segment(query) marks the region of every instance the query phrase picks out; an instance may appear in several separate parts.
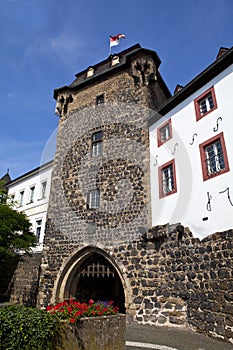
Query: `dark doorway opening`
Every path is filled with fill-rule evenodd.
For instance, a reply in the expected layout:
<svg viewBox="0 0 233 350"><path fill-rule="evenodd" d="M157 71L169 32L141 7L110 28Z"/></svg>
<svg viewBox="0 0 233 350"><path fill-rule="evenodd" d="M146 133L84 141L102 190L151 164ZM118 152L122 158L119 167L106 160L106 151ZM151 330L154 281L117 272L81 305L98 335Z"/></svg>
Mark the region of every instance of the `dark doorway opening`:
<svg viewBox="0 0 233 350"><path fill-rule="evenodd" d="M94 253L90 256L80 265L76 272L72 285L75 283L75 297L78 301L83 302L88 302L91 298L95 301L108 301L112 300L114 302L114 306L118 306L121 313L125 313L125 300L123 287L119 276L117 272L111 263L105 258L101 254Z"/></svg>

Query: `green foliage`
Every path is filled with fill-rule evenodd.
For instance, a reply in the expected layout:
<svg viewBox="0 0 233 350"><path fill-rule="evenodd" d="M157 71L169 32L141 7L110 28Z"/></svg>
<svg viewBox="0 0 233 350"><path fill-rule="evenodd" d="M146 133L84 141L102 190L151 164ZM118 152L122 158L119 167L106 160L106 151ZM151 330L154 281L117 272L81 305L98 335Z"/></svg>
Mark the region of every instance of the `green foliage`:
<svg viewBox="0 0 233 350"><path fill-rule="evenodd" d="M0 204L0 263L4 259L6 255L13 255L17 249L27 250L35 244L36 239L34 234L30 230L31 224L26 216L23 212L18 212L13 209L7 205L3 204Z"/></svg>
<svg viewBox="0 0 233 350"><path fill-rule="evenodd" d="M6 203L7 197L7 191L5 187L5 184L3 180L0 180L0 203Z"/></svg>
<svg viewBox="0 0 233 350"><path fill-rule="evenodd" d="M59 333L59 321L55 316L43 310L21 306L7 306L3 307L0 307L0 349L9 350L47 350L52 349L52 345L51 345L53 337Z"/></svg>

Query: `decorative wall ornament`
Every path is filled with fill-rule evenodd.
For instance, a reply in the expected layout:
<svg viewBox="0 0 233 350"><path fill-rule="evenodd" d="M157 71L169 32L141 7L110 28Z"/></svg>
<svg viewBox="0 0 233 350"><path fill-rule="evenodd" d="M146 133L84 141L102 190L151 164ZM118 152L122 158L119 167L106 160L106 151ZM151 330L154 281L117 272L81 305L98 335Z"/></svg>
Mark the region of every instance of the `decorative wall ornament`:
<svg viewBox="0 0 233 350"><path fill-rule="evenodd" d="M208 211L211 211L212 210L211 205L212 196L211 196L209 192L207 192L208 202L207 201L207 206L206 207Z"/></svg>
<svg viewBox="0 0 233 350"><path fill-rule="evenodd" d="M230 203L231 206L233 206L233 203L231 199L229 191L229 187L228 187L224 190L219 192L219 194L225 193L226 191L228 198L228 199Z"/></svg>
<svg viewBox="0 0 233 350"><path fill-rule="evenodd" d="M196 137L199 135L196 133L194 133L192 138L192 142L188 144L193 145L194 143L195 136Z"/></svg>
<svg viewBox="0 0 233 350"><path fill-rule="evenodd" d="M157 160L158 156L159 155L156 155L155 160L154 166L157 166L158 162L158 158Z"/></svg>
<svg viewBox="0 0 233 350"><path fill-rule="evenodd" d="M173 151L171 152L173 156L174 155L175 155L176 150L178 146L178 143L175 143Z"/></svg>
<svg viewBox="0 0 233 350"><path fill-rule="evenodd" d="M217 132L219 127L219 121L222 121L222 117L218 117L216 123L216 125L213 129L214 132Z"/></svg>

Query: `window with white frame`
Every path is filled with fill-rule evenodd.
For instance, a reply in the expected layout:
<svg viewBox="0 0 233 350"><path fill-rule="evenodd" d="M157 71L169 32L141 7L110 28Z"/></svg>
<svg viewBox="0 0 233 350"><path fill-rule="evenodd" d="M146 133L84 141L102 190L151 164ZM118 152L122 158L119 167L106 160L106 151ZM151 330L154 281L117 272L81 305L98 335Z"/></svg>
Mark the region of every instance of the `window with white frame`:
<svg viewBox="0 0 233 350"><path fill-rule="evenodd" d="M198 120L200 119L212 111L217 108L217 104L215 94L214 87L212 87L206 91L200 96L194 100L196 115L196 119Z"/></svg>
<svg viewBox="0 0 233 350"><path fill-rule="evenodd" d="M91 209L96 209L100 207L100 194L99 190L95 189L97 190L93 190L89 191L88 196L88 208Z"/></svg>
<svg viewBox="0 0 233 350"><path fill-rule="evenodd" d="M40 197L41 199L45 199L46 195L47 180L46 182L46 180L42 182L41 183L41 192Z"/></svg>
<svg viewBox="0 0 233 350"><path fill-rule="evenodd" d="M30 186L29 195L29 203L33 203L34 201L35 187L36 186L32 186L31 188Z"/></svg>
<svg viewBox="0 0 233 350"><path fill-rule="evenodd" d="M160 146L166 142L170 139L172 138L172 134L171 119L170 119L164 123L159 127L158 126L157 132L158 146Z"/></svg>
<svg viewBox="0 0 233 350"><path fill-rule="evenodd" d="M103 138L103 132L101 131L98 132L93 134L92 139L92 155L93 157L98 156L102 154Z"/></svg>
<svg viewBox="0 0 233 350"><path fill-rule="evenodd" d="M19 206L22 206L23 205L24 197L24 190L22 190L21 192L20 190L19 197Z"/></svg>
<svg viewBox="0 0 233 350"><path fill-rule="evenodd" d="M200 151L202 166L203 175L203 179L206 180L214 176L216 176L229 171L229 167L227 153L223 133L221 133L206 141L200 145Z"/></svg>
<svg viewBox="0 0 233 350"><path fill-rule="evenodd" d="M175 168L175 164L174 160L172 160L167 163L159 167L159 188L160 198L167 196L176 192L177 192L176 177Z"/></svg>
<svg viewBox="0 0 233 350"><path fill-rule="evenodd" d="M36 220L36 233L35 231L36 237L36 243L38 244L40 240L40 238L42 227L42 220L40 219L41 220Z"/></svg>

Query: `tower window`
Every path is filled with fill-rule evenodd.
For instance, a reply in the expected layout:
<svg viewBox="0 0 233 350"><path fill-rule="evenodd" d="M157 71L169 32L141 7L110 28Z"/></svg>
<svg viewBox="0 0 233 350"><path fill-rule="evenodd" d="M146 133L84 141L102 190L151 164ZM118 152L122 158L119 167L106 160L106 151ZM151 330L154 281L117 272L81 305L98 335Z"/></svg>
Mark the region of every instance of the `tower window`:
<svg viewBox="0 0 233 350"><path fill-rule="evenodd" d="M91 190L90 192L89 190L88 197L88 208L91 209L96 209L100 207L100 194L99 190Z"/></svg>
<svg viewBox="0 0 233 350"><path fill-rule="evenodd" d="M97 106L103 104L104 104L104 94L102 94L96 97L96 104Z"/></svg>
<svg viewBox="0 0 233 350"><path fill-rule="evenodd" d="M102 154L103 142L103 132L101 131L98 132L93 134L92 139L92 155L93 157L98 156Z"/></svg>

